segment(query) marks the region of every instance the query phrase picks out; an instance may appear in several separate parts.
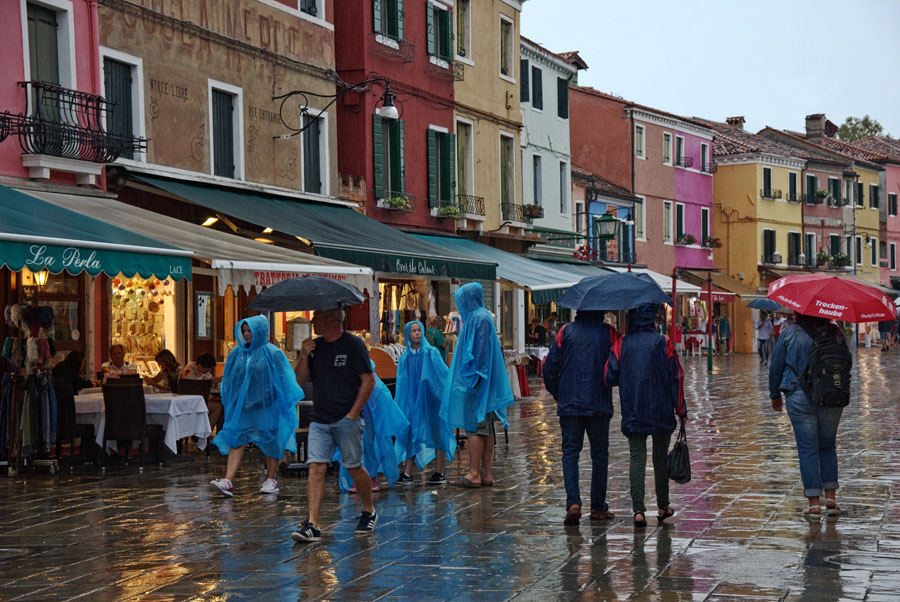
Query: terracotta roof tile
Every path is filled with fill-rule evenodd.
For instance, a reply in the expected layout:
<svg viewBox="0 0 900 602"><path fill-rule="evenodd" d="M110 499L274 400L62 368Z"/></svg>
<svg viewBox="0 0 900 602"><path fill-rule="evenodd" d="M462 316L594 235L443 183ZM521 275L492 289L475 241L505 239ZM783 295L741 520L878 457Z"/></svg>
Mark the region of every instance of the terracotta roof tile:
<svg viewBox="0 0 900 602"><path fill-rule="evenodd" d="M885 136L870 136L855 143L856 146L884 156L889 161L896 162L900 162L900 140L895 139Z"/></svg>
<svg viewBox="0 0 900 602"><path fill-rule="evenodd" d="M682 121L700 127L708 127L696 118L679 115L648 106L633 102L623 98L605 93L591 87L579 86L573 89L585 92L592 95L614 101L625 105L625 109L640 109L663 116Z"/></svg>
<svg viewBox="0 0 900 602"><path fill-rule="evenodd" d="M752 153L766 153L790 157L807 158L809 153L747 131L739 127L725 123L694 117L693 120L715 131L713 141L713 156L721 156Z"/></svg>
<svg viewBox="0 0 900 602"><path fill-rule="evenodd" d="M836 153L848 158L860 161L875 162L888 160L888 158L882 154L870 151L856 144L851 143L839 140L835 138L824 136L820 144L806 138L805 134L789 130L782 130L783 133L798 141Z"/></svg>
<svg viewBox="0 0 900 602"><path fill-rule="evenodd" d="M577 60L585 67L580 67L586 69L587 67L586 63L578 56L578 52L556 53L548 49L534 41L524 36L520 36L520 40L535 47L541 51L556 58L561 61L574 67L579 68L579 65L573 64L572 56L577 57Z"/></svg>
<svg viewBox="0 0 900 602"><path fill-rule="evenodd" d="M595 188L605 193L619 197L635 200L638 199L626 189L618 186L598 175L586 169L571 163L571 169L572 175L584 180L589 180L593 182Z"/></svg>

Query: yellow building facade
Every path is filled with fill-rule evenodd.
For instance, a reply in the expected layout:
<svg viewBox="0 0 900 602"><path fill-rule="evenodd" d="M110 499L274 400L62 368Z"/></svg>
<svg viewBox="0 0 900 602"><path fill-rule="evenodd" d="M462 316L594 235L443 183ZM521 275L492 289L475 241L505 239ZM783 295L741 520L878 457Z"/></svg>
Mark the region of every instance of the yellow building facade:
<svg viewBox="0 0 900 602"><path fill-rule="evenodd" d="M886 202L878 191L880 171L855 163L852 170L858 175L852 203L845 206L844 219L845 244L849 241L851 252L847 252L855 266L855 272L858 277L875 284L880 284L879 256L878 251L879 223L879 206Z"/></svg>
<svg viewBox="0 0 900 602"><path fill-rule="evenodd" d="M457 80L454 87L457 152L456 183L460 214L458 225L459 230L482 231L498 230L503 234L523 234L526 225L522 210L520 129L522 125L519 84L520 73L519 38L521 3L513 0L457 0L455 4L455 61L457 65Z"/></svg>

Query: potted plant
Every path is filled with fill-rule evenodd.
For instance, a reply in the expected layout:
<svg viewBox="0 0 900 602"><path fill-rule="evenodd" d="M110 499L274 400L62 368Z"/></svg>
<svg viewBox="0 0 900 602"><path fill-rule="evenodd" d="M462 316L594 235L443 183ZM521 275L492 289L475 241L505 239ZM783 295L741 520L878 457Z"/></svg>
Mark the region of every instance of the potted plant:
<svg viewBox="0 0 900 602"><path fill-rule="evenodd" d="M844 266L849 265L849 255L842 253L836 253L831 256L829 264L833 268L839 268Z"/></svg>
<svg viewBox="0 0 900 602"><path fill-rule="evenodd" d="M677 240L677 244L682 245L692 245L696 243L696 237L691 234L687 233L683 233L683 234L679 236Z"/></svg>
<svg viewBox="0 0 900 602"><path fill-rule="evenodd" d="M538 218L543 217L543 209L540 205L534 204L526 204L523 208L525 217Z"/></svg>
<svg viewBox="0 0 900 602"><path fill-rule="evenodd" d="M718 237L707 237L703 242L703 246L709 248L722 248L722 243Z"/></svg>
<svg viewBox="0 0 900 602"><path fill-rule="evenodd" d="M457 207L453 205L443 205L438 208L437 212L437 216L443 218L454 218L454 219L459 217L459 211Z"/></svg>
<svg viewBox="0 0 900 602"><path fill-rule="evenodd" d="M820 251L816 257L817 266L821 266L830 261L831 257L828 252L824 251Z"/></svg>
<svg viewBox="0 0 900 602"><path fill-rule="evenodd" d="M823 203L828 196L828 192L824 190L817 190L815 194L817 202L818 203Z"/></svg>
<svg viewBox="0 0 900 602"><path fill-rule="evenodd" d="M411 209L411 204L409 198L405 195L397 195L383 199L384 207L392 210L405 211Z"/></svg>

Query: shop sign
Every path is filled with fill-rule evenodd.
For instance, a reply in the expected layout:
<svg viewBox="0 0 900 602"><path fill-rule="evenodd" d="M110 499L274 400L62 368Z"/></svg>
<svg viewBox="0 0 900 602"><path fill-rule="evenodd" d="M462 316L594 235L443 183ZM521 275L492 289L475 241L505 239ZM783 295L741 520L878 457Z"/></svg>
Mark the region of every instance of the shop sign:
<svg viewBox="0 0 900 602"><path fill-rule="evenodd" d="M735 295L732 293L722 292L716 291L712 291L713 302L722 303L733 303L735 300ZM701 299L704 301L708 301L709 297L708 291L704 290L700 294Z"/></svg>
<svg viewBox="0 0 900 602"><path fill-rule="evenodd" d="M398 258L395 261L395 272L402 274L429 275L435 275L436 271L435 266L429 260L410 258L406 260Z"/></svg>
<svg viewBox="0 0 900 602"><path fill-rule="evenodd" d="M294 272L284 271L254 271L254 283L256 287L268 287L286 280L293 278L311 276L318 276L325 277L341 281L346 281L348 277L344 274L331 274Z"/></svg>
<svg viewBox="0 0 900 602"><path fill-rule="evenodd" d="M97 258L96 251L92 251L87 256L83 256L80 249L73 247L53 247L59 253L55 256L52 251L48 253L48 245L31 245L29 249L30 257L24 262L31 271L39 271L45 268L51 271L63 269L80 271L86 269L90 271L98 271L102 269L101 263Z"/></svg>

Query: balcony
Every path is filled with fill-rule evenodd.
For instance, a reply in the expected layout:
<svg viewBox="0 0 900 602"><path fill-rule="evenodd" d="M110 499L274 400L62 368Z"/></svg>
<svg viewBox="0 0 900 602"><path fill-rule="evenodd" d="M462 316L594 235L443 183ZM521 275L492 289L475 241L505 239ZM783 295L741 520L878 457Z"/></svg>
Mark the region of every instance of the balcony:
<svg viewBox="0 0 900 602"><path fill-rule="evenodd" d="M711 174L717 172L717 167L709 163L701 164L700 172L705 173Z"/></svg>
<svg viewBox="0 0 900 602"><path fill-rule="evenodd" d="M439 200L437 206L431 206L431 213L432 217L447 219L458 219L460 216L460 212L455 200Z"/></svg>
<svg viewBox="0 0 900 602"><path fill-rule="evenodd" d="M829 261L829 267L832 269L841 269L850 266L850 258L848 255L841 253L832 255Z"/></svg>
<svg viewBox="0 0 900 602"><path fill-rule="evenodd" d="M519 204L508 202L501 202L500 206L501 210L501 220L522 224L527 224L531 223L531 218L527 217L525 213L525 206Z"/></svg>
<svg viewBox="0 0 900 602"><path fill-rule="evenodd" d="M450 58L437 55L429 55L425 69L426 73L431 73L439 77L442 77L456 81L464 81L464 64L455 62Z"/></svg>
<svg viewBox="0 0 900 602"><path fill-rule="evenodd" d="M782 198L782 191L778 189L771 189L765 188L760 190L760 197L764 199L768 199L773 200Z"/></svg>
<svg viewBox="0 0 900 602"><path fill-rule="evenodd" d="M676 157L675 165L680 167L689 168L693 166L693 158L684 156Z"/></svg>
<svg viewBox="0 0 900 602"><path fill-rule="evenodd" d="M807 263L805 255L801 253L796 255L789 255L788 260L788 265L791 266L800 267L806 265Z"/></svg>
<svg viewBox="0 0 900 602"><path fill-rule="evenodd" d="M456 205L459 211L461 218L469 218L473 217L483 219L485 215L485 205L483 197L471 195L460 194L456 196Z"/></svg>
<svg viewBox="0 0 900 602"><path fill-rule="evenodd" d="M782 257L780 253L774 252L769 254L763 254L761 258L761 263L766 264L780 264L782 261Z"/></svg>
<svg viewBox="0 0 900 602"><path fill-rule="evenodd" d="M50 169L77 173L79 184L92 184L94 176L100 173L102 167L85 165L91 163L110 163L127 153L140 152L146 149L146 139L106 131L103 125L109 106L103 97L62 87L51 83L30 81L18 83L25 90L29 111L27 115L4 112L0 121L0 141L11 135L16 135L23 153L23 165L29 168L31 178L49 178Z"/></svg>
<svg viewBox="0 0 900 602"><path fill-rule="evenodd" d="M544 209L542 206L535 204L527 204L523 206L523 212L525 217L529 219L539 219L544 217Z"/></svg>
<svg viewBox="0 0 900 602"><path fill-rule="evenodd" d="M370 53L386 55L393 58L399 59L404 63L414 62L415 58L415 45L401 39L396 38L390 35L376 32L369 32L370 40Z"/></svg>
<svg viewBox="0 0 900 602"><path fill-rule="evenodd" d="M819 198L816 193L812 192L807 192L802 195L803 201L807 204L812 205L821 204L825 197Z"/></svg>
<svg viewBox="0 0 900 602"><path fill-rule="evenodd" d="M803 198L802 194L798 192L788 192L785 199L789 202L798 203L802 202Z"/></svg>
<svg viewBox="0 0 900 602"><path fill-rule="evenodd" d="M405 192L396 192L385 189L380 197L377 201L377 207L386 210L410 213L414 213L416 208L416 196Z"/></svg>

